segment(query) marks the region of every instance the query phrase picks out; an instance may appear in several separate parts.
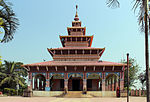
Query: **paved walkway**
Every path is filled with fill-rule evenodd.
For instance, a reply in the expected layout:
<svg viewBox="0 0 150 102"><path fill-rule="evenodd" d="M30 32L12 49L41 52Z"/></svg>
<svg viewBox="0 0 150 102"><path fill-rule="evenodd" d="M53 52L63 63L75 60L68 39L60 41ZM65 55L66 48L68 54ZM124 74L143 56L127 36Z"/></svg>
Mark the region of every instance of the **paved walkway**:
<svg viewBox="0 0 150 102"><path fill-rule="evenodd" d="M126 98L107 98L109 97L105 98L107 97L103 98L64 98L48 97L30 97L32 98L26 97L0 97L0 102L126 102ZM146 102L146 97L130 97L130 102Z"/></svg>

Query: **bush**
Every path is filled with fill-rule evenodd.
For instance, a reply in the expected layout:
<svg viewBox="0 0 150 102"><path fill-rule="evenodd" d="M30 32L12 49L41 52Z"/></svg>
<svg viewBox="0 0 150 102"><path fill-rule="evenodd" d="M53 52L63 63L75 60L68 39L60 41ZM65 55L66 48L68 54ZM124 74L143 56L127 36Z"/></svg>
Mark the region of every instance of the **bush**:
<svg viewBox="0 0 150 102"><path fill-rule="evenodd" d="M17 91L14 89L8 88L4 88L4 93L10 96L12 96L17 95Z"/></svg>
<svg viewBox="0 0 150 102"><path fill-rule="evenodd" d="M23 89L19 89L18 91L18 95L21 96L23 95Z"/></svg>

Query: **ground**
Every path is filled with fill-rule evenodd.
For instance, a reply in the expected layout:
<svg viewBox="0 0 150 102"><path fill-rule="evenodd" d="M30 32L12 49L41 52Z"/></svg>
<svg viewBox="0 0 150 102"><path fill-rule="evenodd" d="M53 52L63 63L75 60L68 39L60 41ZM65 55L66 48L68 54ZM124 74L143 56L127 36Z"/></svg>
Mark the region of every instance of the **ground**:
<svg viewBox="0 0 150 102"><path fill-rule="evenodd" d="M101 98L66 98L50 97L0 97L0 102L126 102L126 98L113 98L107 97L103 98L99 97ZM130 100L128 101L133 102L146 102L146 97L130 97Z"/></svg>

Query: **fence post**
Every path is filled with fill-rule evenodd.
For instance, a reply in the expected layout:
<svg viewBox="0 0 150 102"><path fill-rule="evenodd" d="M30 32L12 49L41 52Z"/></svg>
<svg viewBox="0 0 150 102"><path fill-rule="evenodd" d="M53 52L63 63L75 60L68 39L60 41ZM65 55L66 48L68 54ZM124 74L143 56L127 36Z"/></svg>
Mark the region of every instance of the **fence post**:
<svg viewBox="0 0 150 102"><path fill-rule="evenodd" d="M142 96L144 96L144 90L142 90Z"/></svg>
<svg viewBox="0 0 150 102"><path fill-rule="evenodd" d="M141 96L141 89L139 89L139 96Z"/></svg>
<svg viewBox="0 0 150 102"><path fill-rule="evenodd" d="M134 90L132 88L131 92L132 90L132 95L130 96L134 96Z"/></svg>
<svg viewBox="0 0 150 102"><path fill-rule="evenodd" d="M138 96L138 90L136 88L136 96Z"/></svg>

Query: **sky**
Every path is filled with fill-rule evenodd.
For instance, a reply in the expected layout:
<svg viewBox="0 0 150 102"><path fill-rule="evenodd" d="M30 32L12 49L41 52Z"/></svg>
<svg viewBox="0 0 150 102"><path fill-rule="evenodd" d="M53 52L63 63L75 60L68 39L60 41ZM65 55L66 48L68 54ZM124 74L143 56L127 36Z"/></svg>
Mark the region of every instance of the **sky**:
<svg viewBox="0 0 150 102"><path fill-rule="evenodd" d="M67 35L67 27L71 27L71 24L74 19L75 13L75 5L78 4L78 13L80 21L82 21L82 26L86 26L86 35L94 35L93 43L91 47L106 48L101 58L101 60L107 61L118 62L122 59L126 59L126 54L129 53L131 58L134 58L140 66L143 71L145 68L145 51L144 33L140 33L137 17L137 11L135 14L132 8L133 4L132 0L120 0L120 8L115 9L107 8L105 0L7 0L13 2L13 7L12 7L16 14L19 20L20 24L16 33L13 40L8 43L0 43L0 55L2 56L2 60L15 61L15 62L19 61L25 63L23 64L28 64L32 63L41 62L44 60L48 61L53 59L48 52L46 48L55 48L62 47L59 37L59 35ZM4 36L0 35L0 39Z"/></svg>

